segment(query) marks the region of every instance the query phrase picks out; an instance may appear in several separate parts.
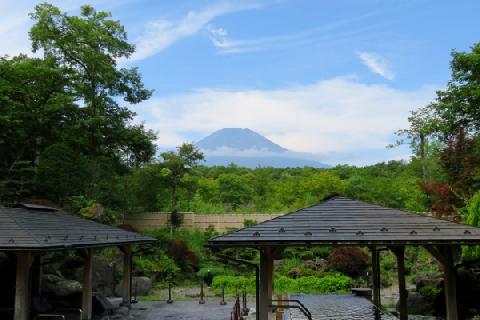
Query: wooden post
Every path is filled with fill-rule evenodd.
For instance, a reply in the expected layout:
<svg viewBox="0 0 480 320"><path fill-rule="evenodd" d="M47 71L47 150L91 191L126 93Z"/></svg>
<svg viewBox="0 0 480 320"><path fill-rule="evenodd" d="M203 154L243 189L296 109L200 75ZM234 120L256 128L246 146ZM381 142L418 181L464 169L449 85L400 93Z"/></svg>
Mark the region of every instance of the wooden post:
<svg viewBox="0 0 480 320"><path fill-rule="evenodd" d="M200 287L201 285L200 290L200 295L199 304L205 304L204 295L203 281L202 280Z"/></svg>
<svg viewBox="0 0 480 320"><path fill-rule="evenodd" d="M226 305L227 303L225 301L225 285L223 285L222 288L222 299L220 303L220 305Z"/></svg>
<svg viewBox="0 0 480 320"><path fill-rule="evenodd" d="M82 314L83 320L92 320L92 288L93 266L93 248L89 248L84 250L83 255L84 260L83 277L82 305Z"/></svg>
<svg viewBox="0 0 480 320"><path fill-rule="evenodd" d="M398 277L399 291L400 302L399 304L400 320L408 320L408 312L407 301L408 293L406 289L405 274L405 265L404 260L405 246L400 246L398 247L394 247L390 249L395 253L397 260Z"/></svg>
<svg viewBox="0 0 480 320"><path fill-rule="evenodd" d="M373 289L373 302L376 306L380 307L381 305L381 297L380 292L381 288L380 279L380 265L379 252L377 248L375 247L371 247L372 265L372 279L373 285L372 283Z"/></svg>
<svg viewBox="0 0 480 320"><path fill-rule="evenodd" d="M259 290L259 304L257 312L259 313L259 320L268 320L271 313L272 298L273 282L273 259L272 248L268 247L260 250L260 272L259 279L260 277Z"/></svg>
<svg viewBox="0 0 480 320"><path fill-rule="evenodd" d="M166 302L167 304L171 304L173 303L172 296L172 287L171 282L169 282L168 289L168 300Z"/></svg>
<svg viewBox="0 0 480 320"><path fill-rule="evenodd" d="M457 295L456 291L457 287L457 278L456 271L454 267L453 249L449 247L444 249L445 262L443 266L444 276L445 295L446 303L446 311L448 320L457 320L458 318L457 299Z"/></svg>
<svg viewBox="0 0 480 320"><path fill-rule="evenodd" d="M444 284L445 294L446 308L447 320L458 320L457 295L456 291L457 287L457 276L456 271L454 266L458 251L458 246L424 246L440 263L442 267L444 274Z"/></svg>
<svg viewBox="0 0 480 320"><path fill-rule="evenodd" d="M132 254L130 246L124 246L120 248L123 253L123 272L122 285L123 285L122 289L123 305L129 306L131 302L132 273Z"/></svg>
<svg viewBox="0 0 480 320"><path fill-rule="evenodd" d="M15 253L17 257L16 276L16 292L15 297L14 316L14 320L28 320L30 317L30 308L31 294L30 287L31 268L33 257L32 251L19 251Z"/></svg>
<svg viewBox="0 0 480 320"><path fill-rule="evenodd" d="M39 255L35 255L33 258L31 271L32 273L31 277L32 283L32 294L35 296L39 296L41 295L42 281L42 257Z"/></svg>

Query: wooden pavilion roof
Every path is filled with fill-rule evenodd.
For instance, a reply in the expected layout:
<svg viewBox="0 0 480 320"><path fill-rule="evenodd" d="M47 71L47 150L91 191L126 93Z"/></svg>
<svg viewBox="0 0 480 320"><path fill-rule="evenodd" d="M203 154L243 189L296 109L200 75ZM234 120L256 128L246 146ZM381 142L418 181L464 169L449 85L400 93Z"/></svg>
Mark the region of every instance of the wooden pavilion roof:
<svg viewBox="0 0 480 320"><path fill-rule="evenodd" d="M275 246L344 245L431 245L446 244L451 245L474 244L480 244L480 228L395 209L385 207L343 197L334 197L319 204L309 207L230 233L209 240L207 246L212 247L252 247Z"/></svg>
<svg viewBox="0 0 480 320"><path fill-rule="evenodd" d="M33 205L23 205L17 208L0 208L0 251L17 250L55 250L71 248L105 247L109 246L148 243L157 242L155 238L147 237L139 234L72 215L48 207Z"/></svg>

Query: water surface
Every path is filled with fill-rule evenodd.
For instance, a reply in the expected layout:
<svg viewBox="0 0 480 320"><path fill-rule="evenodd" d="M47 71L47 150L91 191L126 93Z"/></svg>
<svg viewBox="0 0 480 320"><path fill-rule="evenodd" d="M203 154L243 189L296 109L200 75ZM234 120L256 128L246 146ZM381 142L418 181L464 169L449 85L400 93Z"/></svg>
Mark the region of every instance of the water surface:
<svg viewBox="0 0 480 320"><path fill-rule="evenodd" d="M352 295L314 295L295 294L290 295L290 299L300 300L310 311L314 320L392 320L396 319L395 317L383 314L368 300L365 298ZM285 318L289 320L302 320L307 319L298 309L290 309Z"/></svg>

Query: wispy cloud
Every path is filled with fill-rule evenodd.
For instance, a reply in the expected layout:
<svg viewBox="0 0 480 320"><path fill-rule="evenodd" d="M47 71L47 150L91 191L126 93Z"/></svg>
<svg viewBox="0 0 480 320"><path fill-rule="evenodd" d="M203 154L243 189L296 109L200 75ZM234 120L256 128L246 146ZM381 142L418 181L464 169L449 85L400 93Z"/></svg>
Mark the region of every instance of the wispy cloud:
<svg viewBox="0 0 480 320"><path fill-rule="evenodd" d="M357 54L361 60L372 72L377 74L390 81L395 79L395 74L390 68L388 61L384 58L378 54L374 53L364 52L357 52Z"/></svg>
<svg viewBox="0 0 480 320"><path fill-rule="evenodd" d="M324 42L343 41L354 36L374 30L394 22L382 23L376 23L363 25L356 28L351 28L351 25L375 16L378 13L372 12L367 14L355 17L350 17L321 25L317 27L291 33L246 39L234 39L225 28L209 26L210 37L211 43L217 48L219 54L229 54L268 50L275 50L294 46L296 47L304 45L317 45Z"/></svg>
<svg viewBox="0 0 480 320"><path fill-rule="evenodd" d="M190 11L182 18L178 21L173 21L165 19L160 19L148 22L145 26L145 33L134 40L136 47L136 51L131 58L132 61L145 59L158 53L180 40L194 35L208 26L211 21L215 18L233 12L251 9L259 8L261 5L247 1L235 4L231 2L224 1L197 11ZM210 29L210 33L222 36L226 31L222 29Z"/></svg>
<svg viewBox="0 0 480 320"><path fill-rule="evenodd" d="M340 78L320 81L310 84L275 90L243 90L201 89L185 94L162 98L155 98L145 103L141 115L147 126L159 132L159 146L170 147L185 141L191 141L193 136L201 137L223 127L248 127L263 134L273 141L293 151L317 153L330 158L331 162L365 163L367 157L378 157L369 161L385 160L385 146L391 142L393 132L408 125L407 119L412 106L422 106L433 97L435 90L431 87L426 87L413 91L403 91L383 85L366 85L352 78ZM355 158L347 160L353 154Z"/></svg>

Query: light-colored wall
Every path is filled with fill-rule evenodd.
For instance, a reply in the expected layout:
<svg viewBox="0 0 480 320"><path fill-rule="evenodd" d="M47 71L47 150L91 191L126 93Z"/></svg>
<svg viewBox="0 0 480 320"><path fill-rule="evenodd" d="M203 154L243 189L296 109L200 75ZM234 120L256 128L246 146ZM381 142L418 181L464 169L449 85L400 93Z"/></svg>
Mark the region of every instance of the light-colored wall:
<svg viewBox="0 0 480 320"><path fill-rule="evenodd" d="M259 223L264 221L269 220L281 215L282 214L195 214L187 211L184 215L183 225L182 223L181 228L192 229L206 229L209 225L213 225L216 231L222 232L227 230L227 228L242 228L244 225L244 220L254 220ZM155 212L151 213L129 214L125 219L125 223L135 226L140 230L151 230L164 228L168 227L169 213L159 212Z"/></svg>

